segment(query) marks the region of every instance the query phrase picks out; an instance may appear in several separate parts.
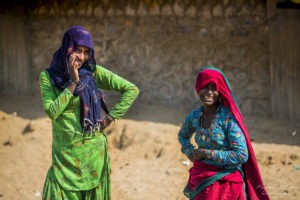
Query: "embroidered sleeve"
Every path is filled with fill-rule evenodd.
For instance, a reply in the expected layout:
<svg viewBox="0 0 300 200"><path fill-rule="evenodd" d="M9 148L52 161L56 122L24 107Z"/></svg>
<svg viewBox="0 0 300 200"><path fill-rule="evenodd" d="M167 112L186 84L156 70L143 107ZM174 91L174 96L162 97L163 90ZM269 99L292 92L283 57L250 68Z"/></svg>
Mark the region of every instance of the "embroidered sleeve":
<svg viewBox="0 0 300 200"><path fill-rule="evenodd" d="M43 70L45 71L42 71L39 77L39 81L41 90L41 94L43 106L44 109L49 118L54 119L55 119L60 116L60 115L65 109L69 103L73 95L70 90L66 87L58 96L55 92L55 89L50 80L50 77L47 71Z"/></svg>
<svg viewBox="0 0 300 200"><path fill-rule="evenodd" d="M246 143L245 138L243 133L232 114L230 114L228 119L226 120L228 124L227 125L227 129L228 133L227 134L230 147L228 150L211 150L208 156L210 159L220 164L221 165L235 165L242 164L246 162L248 158L248 152Z"/></svg>
<svg viewBox="0 0 300 200"><path fill-rule="evenodd" d="M182 147L181 146L181 150L188 158L195 148L193 144L192 146L191 140L192 136L195 131L195 127L194 129L192 125L193 116L191 113L185 120L181 128L178 133L178 139Z"/></svg>
<svg viewBox="0 0 300 200"><path fill-rule="evenodd" d="M108 70L100 66L97 66L95 77L97 84L100 89L109 90L113 90L118 91L121 95L119 102L111 109L109 114L115 119L120 119L127 111L133 103L139 93L139 89L132 83L119 76Z"/></svg>

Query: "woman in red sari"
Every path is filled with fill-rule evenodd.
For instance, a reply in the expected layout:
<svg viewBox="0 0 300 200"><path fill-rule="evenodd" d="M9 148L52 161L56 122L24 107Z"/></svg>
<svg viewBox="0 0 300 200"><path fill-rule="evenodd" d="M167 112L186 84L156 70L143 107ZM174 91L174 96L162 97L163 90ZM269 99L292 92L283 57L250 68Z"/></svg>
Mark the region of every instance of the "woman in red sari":
<svg viewBox="0 0 300 200"><path fill-rule="evenodd" d="M257 164L255 156L243 118L231 90L229 82L222 71L213 67L204 67L198 74L195 86L195 89L203 105L190 113L186 118L178 134L179 141L182 146L181 151L193 162L193 166L190 170L190 176L187 184L183 192L188 198L196 200L217 200L221 199L226 200L236 200L251 199L268 200L269 198L264 187ZM195 132L195 141L198 147L195 147L190 140Z"/></svg>

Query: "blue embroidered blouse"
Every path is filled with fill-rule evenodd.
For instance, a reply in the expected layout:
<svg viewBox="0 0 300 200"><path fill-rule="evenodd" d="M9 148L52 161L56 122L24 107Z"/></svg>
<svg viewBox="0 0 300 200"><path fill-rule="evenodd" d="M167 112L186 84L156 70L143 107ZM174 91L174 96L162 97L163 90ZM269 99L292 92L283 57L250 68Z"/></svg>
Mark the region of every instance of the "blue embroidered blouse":
<svg viewBox="0 0 300 200"><path fill-rule="evenodd" d="M213 165L221 167L230 168L236 168L240 169L241 165L247 161L248 157L248 152L246 142L243 133L234 117L229 109L221 104L217 109L216 115L211 124L209 128L206 129L201 127L201 120L203 113L203 107L194 110L188 115L183 124L178 134L179 141L182 146L181 151L188 156L192 153L195 147L191 142L191 138L195 132L194 138L198 148L202 148L206 149L208 159L202 160L202 162Z"/></svg>

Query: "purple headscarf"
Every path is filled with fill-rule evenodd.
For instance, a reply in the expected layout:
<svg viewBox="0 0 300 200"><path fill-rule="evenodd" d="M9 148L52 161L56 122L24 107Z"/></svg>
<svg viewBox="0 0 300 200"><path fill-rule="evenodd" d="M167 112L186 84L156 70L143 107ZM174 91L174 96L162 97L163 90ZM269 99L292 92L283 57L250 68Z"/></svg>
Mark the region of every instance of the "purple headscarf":
<svg viewBox="0 0 300 200"><path fill-rule="evenodd" d="M94 57L94 49L92 39L90 33L84 28L80 26L72 26L64 34L61 46L54 54L50 67L47 70L50 75L52 84L58 88L62 90L66 88L70 82L70 75L68 65L68 60L69 56L74 50L78 46L84 46L90 48L90 58L80 67L79 72L79 76L80 80L73 94L80 97L80 112L81 124L83 128L83 132L89 132L93 133L97 130L100 130L101 114L101 103L103 99L103 93L99 90L97 86L94 78L92 74L95 70L96 64Z"/></svg>

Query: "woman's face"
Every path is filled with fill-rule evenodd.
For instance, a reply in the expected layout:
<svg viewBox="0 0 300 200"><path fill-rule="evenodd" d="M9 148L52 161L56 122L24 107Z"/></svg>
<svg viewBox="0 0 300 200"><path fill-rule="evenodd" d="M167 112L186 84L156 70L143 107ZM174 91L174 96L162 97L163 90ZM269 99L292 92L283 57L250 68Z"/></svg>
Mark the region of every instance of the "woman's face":
<svg viewBox="0 0 300 200"><path fill-rule="evenodd" d="M91 51L88 47L82 46L77 46L74 50L70 57L69 58L70 60L72 56L74 60L75 58L75 63L76 61L79 67L80 68L83 64L84 63L90 58Z"/></svg>
<svg viewBox="0 0 300 200"><path fill-rule="evenodd" d="M215 105L218 101L220 96L218 91L216 91L216 85L214 83L210 83L204 87L199 91L198 95L200 99L206 107L207 106L211 106Z"/></svg>

